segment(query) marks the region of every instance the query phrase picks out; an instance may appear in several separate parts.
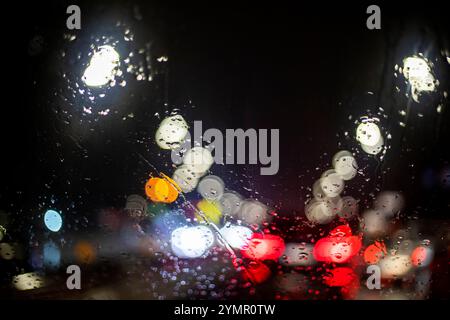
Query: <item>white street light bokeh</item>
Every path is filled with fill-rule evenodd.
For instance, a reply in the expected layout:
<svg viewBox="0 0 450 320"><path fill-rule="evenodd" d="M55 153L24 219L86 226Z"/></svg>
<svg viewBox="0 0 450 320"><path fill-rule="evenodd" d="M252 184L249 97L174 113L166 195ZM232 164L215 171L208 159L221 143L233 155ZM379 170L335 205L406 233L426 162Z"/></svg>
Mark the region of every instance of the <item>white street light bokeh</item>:
<svg viewBox="0 0 450 320"><path fill-rule="evenodd" d="M222 236L233 249L242 249L246 248L253 233L249 228L242 226L228 223L219 230Z"/></svg>
<svg viewBox="0 0 450 320"><path fill-rule="evenodd" d="M344 190L345 184L343 180L339 174L337 174L335 170L327 170L327 171L323 173L321 178L320 181L320 186L322 189L325 195L330 198L334 198L340 195L340 193Z"/></svg>
<svg viewBox="0 0 450 320"><path fill-rule="evenodd" d="M203 256L207 251L213 244L215 239L214 235L211 229L205 226L196 226L192 227L184 227L178 228L173 231L171 235L171 247L174 254L180 258L197 258Z"/></svg>
<svg viewBox="0 0 450 320"><path fill-rule="evenodd" d="M222 213L225 215L233 216L237 215L241 207L241 206L243 199L238 193L229 191L225 192L219 200L222 209Z"/></svg>
<svg viewBox="0 0 450 320"><path fill-rule="evenodd" d="M208 149L201 147L195 147L188 150L183 158L183 164L189 166L190 170L195 173L202 174L206 173L212 165L214 163L214 159L211 153Z"/></svg>
<svg viewBox="0 0 450 320"><path fill-rule="evenodd" d="M98 47L98 50L94 52L92 56L88 66L85 70L82 79L87 86L92 87L100 87L105 85L109 83L114 80L120 60L120 56L114 48L108 45Z"/></svg>
<svg viewBox="0 0 450 320"><path fill-rule="evenodd" d="M312 199L307 205L305 209L305 214L308 220L314 223L321 224L326 224L330 222L335 218L336 214L331 203L329 201Z"/></svg>
<svg viewBox="0 0 450 320"><path fill-rule="evenodd" d="M343 150L335 154L332 161L333 167L336 173L344 180L351 180L356 176L358 167L356 160L350 152Z"/></svg>
<svg viewBox="0 0 450 320"><path fill-rule="evenodd" d="M382 151L384 146L384 139L380 129L378 125L378 121L376 118L362 117L361 122L358 126L356 130L356 139L360 144L363 151L367 153L372 155L376 155Z"/></svg>
<svg viewBox="0 0 450 320"><path fill-rule="evenodd" d="M249 199L242 202L240 210L238 214L239 219L240 219L246 223L252 225L261 225L262 223L271 219L271 217L268 213L269 208L265 205L255 200Z"/></svg>
<svg viewBox="0 0 450 320"><path fill-rule="evenodd" d="M408 81L411 87L411 93L412 97L415 102L419 102L419 98L422 92L431 92L435 91L438 84L432 72L432 64L422 57L418 56L413 56L403 59L403 66L402 70L403 74Z"/></svg>
<svg viewBox="0 0 450 320"><path fill-rule="evenodd" d="M184 193L187 193L192 191L196 188L198 183L201 176L201 175L198 174L192 171L189 166L185 165L181 165L183 166L178 167L173 174L172 178L177 184Z"/></svg>
<svg viewBox="0 0 450 320"><path fill-rule="evenodd" d="M381 137L381 132L377 124L376 124L372 122L364 122L359 124L356 130L356 137L359 142L364 145L369 146L373 146L377 145L382 136Z"/></svg>
<svg viewBox="0 0 450 320"><path fill-rule="evenodd" d="M43 277L38 274L34 272L29 272L31 273L26 273L18 275L14 277L12 282L15 289L22 291L24 290L28 290L37 289L42 287L45 285L45 281Z"/></svg>
<svg viewBox="0 0 450 320"><path fill-rule="evenodd" d="M202 179L199 183L197 189L198 193L205 199L209 201L213 201L217 200L223 196L224 192L224 183L222 179L217 176L212 175L208 175L203 178Z"/></svg>
<svg viewBox="0 0 450 320"><path fill-rule="evenodd" d="M382 278L390 279L395 278L401 277L407 274L411 270L412 264L409 255L404 255L398 254L396 255L389 255L384 257L379 263Z"/></svg>
<svg viewBox="0 0 450 320"><path fill-rule="evenodd" d="M159 127L156 132L155 137L156 142L160 148L167 150L179 148L184 141L188 133L188 125L184 119L181 115L174 115L166 118L162 121Z"/></svg>
<svg viewBox="0 0 450 320"><path fill-rule="evenodd" d="M381 137L377 144L373 146L370 146L362 144L361 145L362 150L368 154L375 155L379 154L383 149L384 143L384 139Z"/></svg>

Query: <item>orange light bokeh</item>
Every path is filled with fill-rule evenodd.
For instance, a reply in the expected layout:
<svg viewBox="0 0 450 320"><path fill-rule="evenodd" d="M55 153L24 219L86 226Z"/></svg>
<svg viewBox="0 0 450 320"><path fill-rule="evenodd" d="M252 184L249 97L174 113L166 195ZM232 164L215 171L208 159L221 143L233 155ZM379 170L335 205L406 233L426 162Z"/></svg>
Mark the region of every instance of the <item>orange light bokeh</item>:
<svg viewBox="0 0 450 320"><path fill-rule="evenodd" d="M75 245L74 250L75 257L79 263L89 264L91 263L95 260L96 256L96 251L95 249L89 242L85 241L80 241Z"/></svg>
<svg viewBox="0 0 450 320"><path fill-rule="evenodd" d="M159 203L171 203L175 201L178 197L180 190L178 186L175 181L163 174L161 174L164 178L159 178L153 177L148 180L145 186L145 192L148 197L154 202Z"/></svg>

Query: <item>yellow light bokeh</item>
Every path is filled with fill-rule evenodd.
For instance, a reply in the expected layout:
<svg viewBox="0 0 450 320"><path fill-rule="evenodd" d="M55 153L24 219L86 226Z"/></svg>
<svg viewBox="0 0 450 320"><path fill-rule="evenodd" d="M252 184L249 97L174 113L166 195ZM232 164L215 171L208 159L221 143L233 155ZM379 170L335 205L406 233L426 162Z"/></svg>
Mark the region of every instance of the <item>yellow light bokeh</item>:
<svg viewBox="0 0 450 320"><path fill-rule="evenodd" d="M203 199L197 203L197 207L199 210L203 212L203 213L209 221L217 225L220 223L222 215L221 209L219 204ZM195 217L199 222L204 223L203 219L200 215L196 213Z"/></svg>

